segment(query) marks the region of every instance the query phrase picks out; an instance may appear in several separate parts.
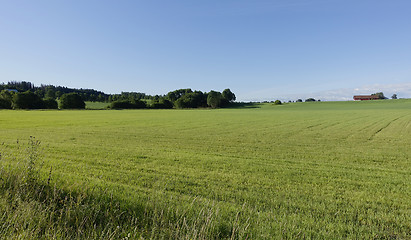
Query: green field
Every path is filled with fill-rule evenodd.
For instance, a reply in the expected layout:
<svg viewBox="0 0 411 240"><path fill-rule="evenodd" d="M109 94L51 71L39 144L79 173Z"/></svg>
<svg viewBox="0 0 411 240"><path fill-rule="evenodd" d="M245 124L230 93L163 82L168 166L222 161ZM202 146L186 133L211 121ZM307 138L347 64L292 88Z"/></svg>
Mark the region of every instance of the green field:
<svg viewBox="0 0 411 240"><path fill-rule="evenodd" d="M410 239L411 233L411 100L386 100L363 102L330 102L296 103L281 105L262 104L244 108L187 110L25 111L0 110L0 135L4 156L18 150L19 144L34 136L41 141L44 178L52 165L52 181L61 188L92 189L105 192L124 204L124 209L138 207L154 214L138 215L137 220L145 223L136 225L143 238L226 238L245 239L296 238L319 239ZM3 157L3 164L14 164L11 158Z"/></svg>
<svg viewBox="0 0 411 240"><path fill-rule="evenodd" d="M98 110L107 109L107 108L110 104L111 103L99 102L85 102L86 104L86 109L93 110Z"/></svg>

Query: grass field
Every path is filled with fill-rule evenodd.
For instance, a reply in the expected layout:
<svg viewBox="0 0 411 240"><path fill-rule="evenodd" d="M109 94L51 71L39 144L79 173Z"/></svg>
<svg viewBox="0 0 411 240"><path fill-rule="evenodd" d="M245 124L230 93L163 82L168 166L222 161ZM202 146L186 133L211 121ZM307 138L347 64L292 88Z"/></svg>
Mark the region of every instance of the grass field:
<svg viewBox="0 0 411 240"><path fill-rule="evenodd" d="M136 226L141 238L223 238L246 239L295 238L320 239L410 239L411 233L411 100L387 100L386 101L293 103L279 106L264 104L252 108L184 110L30 111L0 111L0 132L4 164L14 164L11 155L18 150L18 146L32 136L41 141L44 179L52 166L52 182L64 189L88 189L105 193L121 202L123 209L136 211Z"/></svg>
<svg viewBox="0 0 411 240"><path fill-rule="evenodd" d="M98 110L107 109L107 108L110 104L111 103L99 102L85 102L86 104L86 109L93 110Z"/></svg>

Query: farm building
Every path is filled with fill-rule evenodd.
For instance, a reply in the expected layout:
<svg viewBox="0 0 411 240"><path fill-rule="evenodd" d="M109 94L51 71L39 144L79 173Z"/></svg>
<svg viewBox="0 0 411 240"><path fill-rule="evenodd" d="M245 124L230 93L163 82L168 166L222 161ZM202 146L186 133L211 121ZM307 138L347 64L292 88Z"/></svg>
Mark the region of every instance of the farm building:
<svg viewBox="0 0 411 240"><path fill-rule="evenodd" d="M376 100L380 99L379 96L375 95L356 95L352 98L355 100Z"/></svg>

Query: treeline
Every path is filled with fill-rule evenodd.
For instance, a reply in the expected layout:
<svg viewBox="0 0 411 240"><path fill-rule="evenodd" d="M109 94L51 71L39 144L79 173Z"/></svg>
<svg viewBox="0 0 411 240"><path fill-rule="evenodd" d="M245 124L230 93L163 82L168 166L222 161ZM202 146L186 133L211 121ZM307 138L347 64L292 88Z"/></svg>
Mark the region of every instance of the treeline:
<svg viewBox="0 0 411 240"><path fill-rule="evenodd" d="M209 92L193 91L190 89L179 89L162 96L157 95L151 98L150 104L147 104L147 101L143 101L139 99L132 95L127 98L122 98L111 103L111 109L127 109L150 108L159 109L184 108L206 108L208 107L215 108L227 106L231 102L235 101L236 98L234 93L232 93L230 89L226 89L222 92L212 91Z"/></svg>
<svg viewBox="0 0 411 240"><path fill-rule="evenodd" d="M207 92L193 91L190 89L180 89L172 91L165 95L148 95L144 93L134 92L123 92L120 94L109 94L91 89L76 89L58 86L48 85L42 85L38 88L31 83L23 81L21 82L13 81L6 84L0 84L0 109L45 109L68 108L76 108L81 109L86 107L84 101L101 102L111 103L109 107L113 109L138 109L147 108L160 109L183 108L205 108L209 107L214 108L225 107L236 99L235 95L230 89L226 89L222 92L214 91Z"/></svg>
<svg viewBox="0 0 411 240"><path fill-rule="evenodd" d="M60 107L57 100L53 98L42 98L38 95L28 90L24 92L18 92L7 90L2 90L0 93L0 109L59 109L57 108L66 109L85 109L85 103L81 97L81 96L76 93L69 93L63 94L59 99Z"/></svg>
<svg viewBox="0 0 411 240"><path fill-rule="evenodd" d="M21 81L21 82L16 81L12 81L5 84L0 84L0 91L5 89L16 90L19 92L24 92L29 91L36 94L41 98L55 98L53 99L60 98L63 94L72 93L77 93L85 101L92 101L107 102L110 95L106 94L103 92L92 89L78 89L63 87L64 86L45 85L41 84L39 87L34 85L30 82Z"/></svg>

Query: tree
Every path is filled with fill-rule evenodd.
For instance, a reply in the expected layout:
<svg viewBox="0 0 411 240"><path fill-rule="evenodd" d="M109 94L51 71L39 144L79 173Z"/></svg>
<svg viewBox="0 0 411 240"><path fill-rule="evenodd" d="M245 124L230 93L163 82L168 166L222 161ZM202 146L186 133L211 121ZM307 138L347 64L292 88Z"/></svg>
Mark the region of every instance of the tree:
<svg viewBox="0 0 411 240"><path fill-rule="evenodd" d="M232 90L228 89L225 89L222 93L222 97L228 101L228 102L232 102L236 100L236 97L234 93L230 91Z"/></svg>
<svg viewBox="0 0 411 240"><path fill-rule="evenodd" d="M193 92L185 94L181 97L174 102L176 103L174 103L177 108L190 108L207 107L207 95L200 91L197 91Z"/></svg>
<svg viewBox="0 0 411 240"><path fill-rule="evenodd" d="M50 89L47 89L45 94L45 98L50 99L55 99L56 97L56 93L53 89L49 88Z"/></svg>
<svg viewBox="0 0 411 240"><path fill-rule="evenodd" d="M277 100L273 103L276 105L281 105L283 103L279 100Z"/></svg>
<svg viewBox="0 0 411 240"><path fill-rule="evenodd" d="M313 98L309 98L304 101L306 102L313 102L317 101Z"/></svg>
<svg viewBox="0 0 411 240"><path fill-rule="evenodd" d="M80 95L76 93L65 93L67 94L63 94L60 98L60 107L63 109L85 109L85 103Z"/></svg>
<svg viewBox="0 0 411 240"><path fill-rule="evenodd" d="M0 98L0 109L12 109L12 103L9 101L8 101L5 99Z"/></svg>
<svg viewBox="0 0 411 240"><path fill-rule="evenodd" d="M163 108L168 109L172 109L173 107L173 103L170 101L166 99L161 99L159 103L163 105Z"/></svg>
<svg viewBox="0 0 411 240"><path fill-rule="evenodd" d="M37 95L32 92L28 91L24 92L22 92L18 93L13 96L13 108L16 109L40 109L44 108L44 103L42 99Z"/></svg>
<svg viewBox="0 0 411 240"><path fill-rule="evenodd" d="M170 101L166 99L161 99L158 101L154 101L151 105L150 107L154 109L169 109L173 108L173 103Z"/></svg>
<svg viewBox="0 0 411 240"><path fill-rule="evenodd" d="M221 93L216 91L210 91L208 94L207 98L207 102L208 106L213 107L211 108L216 108L221 106L221 103L223 98Z"/></svg>
<svg viewBox="0 0 411 240"><path fill-rule="evenodd" d="M58 109L58 105L57 101L53 98L47 98L43 100L44 104L44 108L49 109Z"/></svg>
<svg viewBox="0 0 411 240"><path fill-rule="evenodd" d="M295 101L297 102L302 102L302 99L298 99L298 100Z"/></svg>
<svg viewBox="0 0 411 240"><path fill-rule="evenodd" d="M0 109L11 109L12 107L12 105L13 97L15 93L11 91L6 90L2 90L0 93L0 101L1 101L0 105Z"/></svg>
<svg viewBox="0 0 411 240"><path fill-rule="evenodd" d="M7 83L5 89L17 89L19 91L23 92L34 89L34 85L30 82L21 81L21 82L16 81L12 81Z"/></svg>
<svg viewBox="0 0 411 240"><path fill-rule="evenodd" d="M56 98L60 98L62 94L62 92L61 91L57 91L56 90L55 95Z"/></svg>
<svg viewBox="0 0 411 240"><path fill-rule="evenodd" d="M393 94L391 98L393 99L397 99L397 94Z"/></svg>
<svg viewBox="0 0 411 240"><path fill-rule="evenodd" d="M43 98L45 95L44 91L41 89L36 89L35 88L34 93L41 98Z"/></svg>
<svg viewBox="0 0 411 240"><path fill-rule="evenodd" d="M169 101L174 102L180 98L184 95L192 92L192 90L190 89L179 89L168 93L167 96L168 100L171 100Z"/></svg>
<svg viewBox="0 0 411 240"><path fill-rule="evenodd" d="M15 93L11 91L7 90L2 90L0 93L0 99L3 99L11 103L13 101L13 97Z"/></svg>
<svg viewBox="0 0 411 240"><path fill-rule="evenodd" d="M386 99L386 98L383 93L384 92L378 92L370 95L375 96L377 96L379 100L380 99Z"/></svg>
<svg viewBox="0 0 411 240"><path fill-rule="evenodd" d="M99 94L97 98L98 101L101 102L106 102L106 101L105 97L101 94Z"/></svg>
<svg viewBox="0 0 411 240"><path fill-rule="evenodd" d="M113 109L131 109L132 107L132 105L130 101L127 101L121 100L119 101L115 101L111 103L110 108Z"/></svg>
<svg viewBox="0 0 411 240"><path fill-rule="evenodd" d="M133 107L131 108L136 109L142 109L147 107L146 103L144 101L140 100L136 100L134 101L135 100L131 101Z"/></svg>
<svg viewBox="0 0 411 240"><path fill-rule="evenodd" d="M111 103L110 108L113 109L142 109L147 107L145 102L140 100L132 101L123 100L119 100Z"/></svg>

